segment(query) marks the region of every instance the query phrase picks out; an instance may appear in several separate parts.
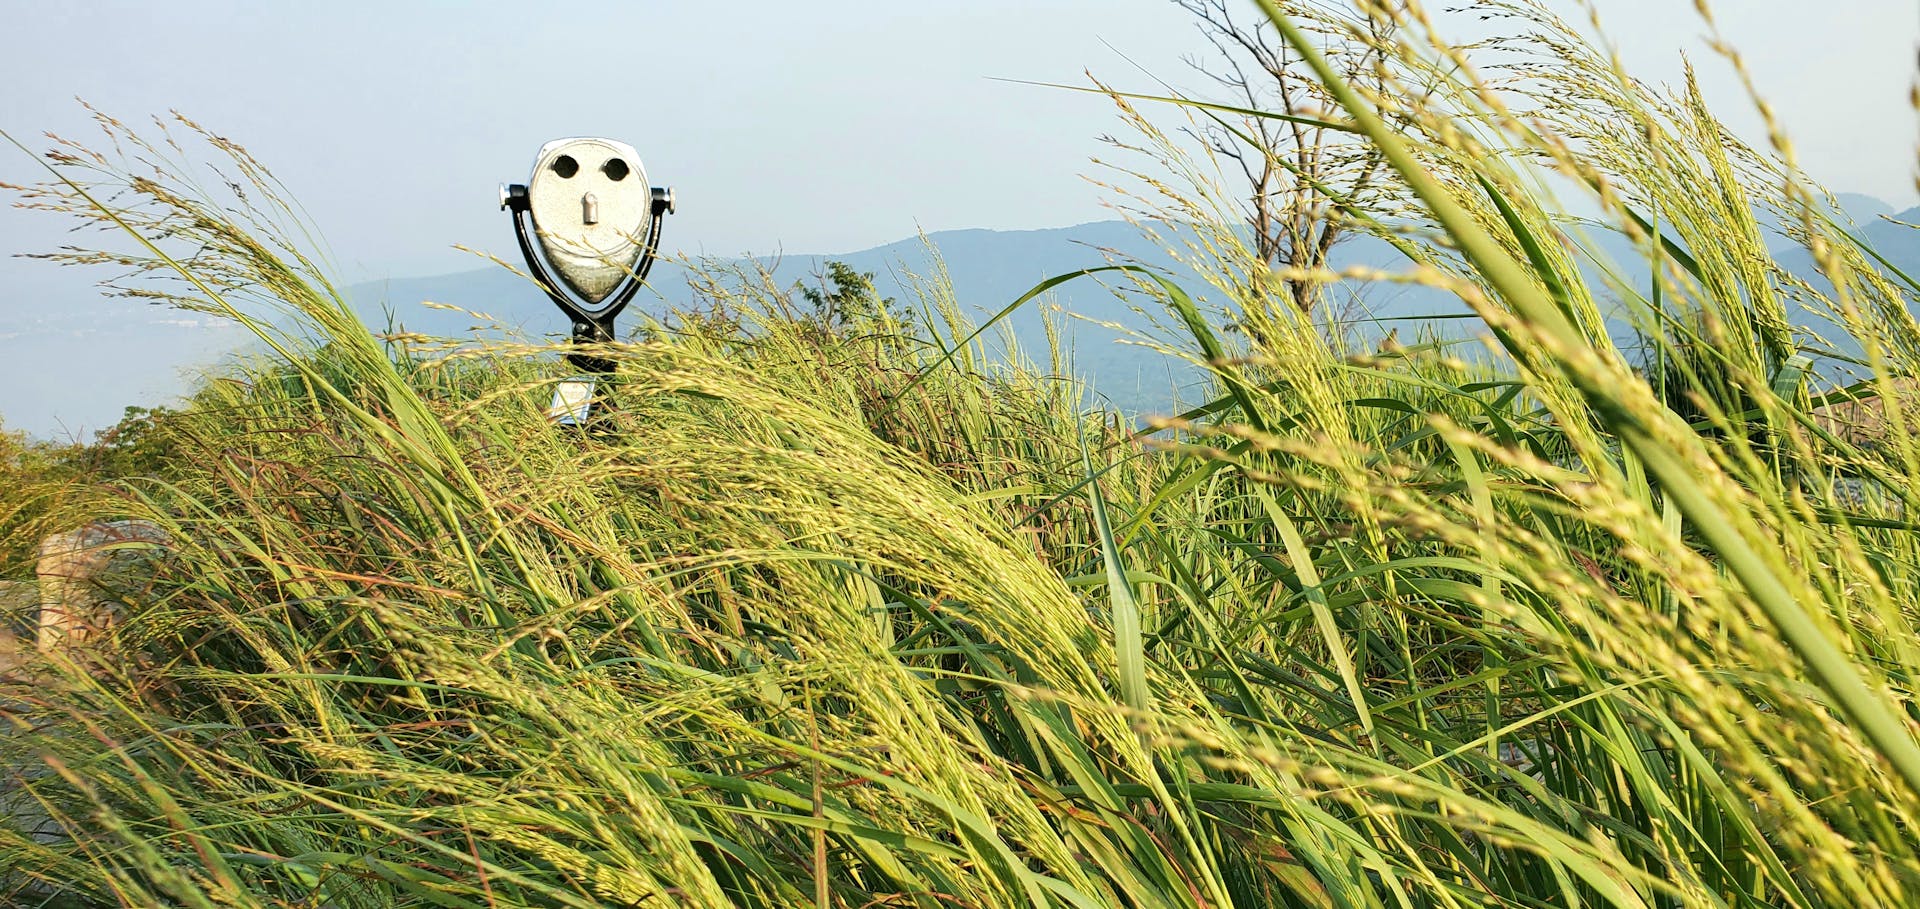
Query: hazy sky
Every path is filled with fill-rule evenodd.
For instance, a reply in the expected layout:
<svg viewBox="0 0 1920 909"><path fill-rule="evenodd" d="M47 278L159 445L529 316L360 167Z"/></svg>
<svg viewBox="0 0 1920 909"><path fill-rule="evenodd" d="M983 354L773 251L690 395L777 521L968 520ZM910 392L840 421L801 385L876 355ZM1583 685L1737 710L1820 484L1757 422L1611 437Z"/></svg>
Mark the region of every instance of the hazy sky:
<svg viewBox="0 0 1920 909"><path fill-rule="evenodd" d="M0 62L0 128L38 149L42 130L87 134L76 95L129 122L173 107L247 146L286 182L320 227L346 280L455 271L480 265L452 244L511 251L511 229L495 203L497 183L524 180L534 152L548 138L592 133L626 139L639 148L654 183L676 186L680 207L664 234L668 253L847 252L933 229L1054 227L1112 216L1086 179L1101 134L1121 128L1105 100L995 79L1083 82L1085 69L1123 88L1153 89L1152 75L1196 86L1199 82L1179 58L1204 46L1186 15L1167 0L852 0L526 4L340 0L307 4L199 0L63 3L0 0L7 45ZM1919 29L1914 0L1719 0L1724 31L1750 55L1761 87L1792 127L1809 170L1832 186L1911 206L1916 123L1906 101ZM1721 110L1740 123L1743 101L1699 38L1704 31L1687 0L1598 0L1610 30L1640 74L1671 80L1683 49L1693 53ZM82 284L44 264L10 257L61 243L63 224L46 216L0 208L0 321L23 306L62 306ZM37 179L32 159L0 146L0 182ZM8 358L0 351L0 386L10 381Z"/></svg>
<svg viewBox="0 0 1920 909"><path fill-rule="evenodd" d="M1176 82L1196 82L1179 58L1201 46L1187 16L1165 0L1045 0L573 3L548 5L433 2L5 2L0 17L11 39L0 63L0 127L38 148L40 131L85 132L76 95L126 120L176 108L246 145L284 179L318 222L345 270L417 274L471 265L451 244L502 246L508 223L495 209L495 184L522 179L539 144L558 135L603 134L627 139L639 148L655 183L675 185L681 204L666 233L671 248L717 254L850 251L927 229L1056 226L1104 217L1099 191L1081 178L1116 118L1098 97L992 80L1083 81L1083 69L1123 86L1152 88L1133 63ZM1836 187L1910 203L1915 123L1905 101L1919 28L1913 0L1720 0L1724 29L1752 58L1763 89L1794 127L1810 168ZM1731 86L1699 44L1700 23L1685 0L1600 0L1610 29L1640 72L1673 75L1680 48L1692 48L1718 90ZM0 214L0 254L45 247L49 218ZM32 162L0 149L0 181L33 177ZM0 283L18 275L17 263L4 264Z"/></svg>
<svg viewBox="0 0 1920 909"><path fill-rule="evenodd" d="M1180 11L1158 0L967 0L960 2L567 3L561 4L346 2L303 4L186 1L163 3L14 4L6 15L9 33L21 36L0 59L0 128L18 134L80 129L75 94L123 118L176 108L246 145L286 181L317 220L345 266L416 273L476 266L451 243L512 245L507 219L496 210L497 183L525 181L536 148L552 137L587 134L624 138L639 149L654 183L676 186L680 205L665 234L672 248L729 255L751 250L840 251L872 246L928 228L1064 225L1103 217L1092 188L1077 177L1114 119L1098 97L993 81L990 76L1078 82L1085 67L1132 79L1130 68L1102 40L1161 71L1177 71L1191 32ZM33 245L32 230L8 218L0 246ZM32 171L0 153L0 180Z"/></svg>

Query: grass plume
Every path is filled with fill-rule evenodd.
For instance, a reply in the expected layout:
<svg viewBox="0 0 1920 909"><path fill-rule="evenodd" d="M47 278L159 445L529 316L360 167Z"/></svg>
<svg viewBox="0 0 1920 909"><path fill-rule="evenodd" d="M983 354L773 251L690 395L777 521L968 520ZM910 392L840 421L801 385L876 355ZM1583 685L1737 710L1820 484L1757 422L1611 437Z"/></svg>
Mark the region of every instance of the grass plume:
<svg viewBox="0 0 1920 909"><path fill-rule="evenodd" d="M1488 4L1517 24L1494 82L1412 5L1259 5L1309 63L1320 34L1377 42L1376 94L1320 69L1318 86L1399 176L1351 227L1389 237L1412 256L1411 280L1451 289L1487 329L1484 353L1427 340L1360 353L1291 301L1308 274L1274 275L1238 241L1198 160L1147 190L1194 235L1219 308L1152 274L1114 270L1160 303L1214 377L1214 400L1139 432L1036 365L994 363L939 281L911 320L883 308L853 326L810 321L760 275L704 275L705 307L614 346L606 431L576 435L544 418L554 367L536 348L424 358L369 335L301 249L297 213L244 151L182 120L237 177L209 195L167 164L188 152L100 118L118 158L62 143L32 201L141 238L115 265L171 279L169 301L248 321L283 357L207 386L181 421L166 470L117 484L122 503L183 541L94 664L50 656L33 682L5 682L7 799L43 814L58 837L0 827L0 865L15 896L80 905L1198 907L1899 905L1919 882L1920 767L1914 725L1916 543L1910 508L1920 457L1899 392L1920 349L1907 307L1916 289L1838 227L1788 155L1734 142L1693 92L1649 89L1533 2ZM1821 273L1795 276L1769 250L1755 210L1780 212ZM1885 432L1852 441L1828 429L1834 400L1879 399ZM1596 264L1599 230L1632 238L1637 261ZM1650 350L1623 351L1607 329L1613 312L1633 319ZM307 337L283 336L254 314L262 304L293 314ZM1145 150L1178 153L1143 117Z"/></svg>

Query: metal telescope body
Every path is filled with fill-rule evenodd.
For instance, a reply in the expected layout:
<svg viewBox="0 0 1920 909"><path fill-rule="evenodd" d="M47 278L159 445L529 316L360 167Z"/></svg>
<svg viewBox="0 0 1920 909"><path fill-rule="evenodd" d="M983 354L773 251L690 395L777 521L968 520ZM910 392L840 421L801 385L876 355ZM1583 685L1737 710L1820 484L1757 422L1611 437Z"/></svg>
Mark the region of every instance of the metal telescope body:
<svg viewBox="0 0 1920 909"><path fill-rule="evenodd" d="M637 151L626 143L604 138L579 137L555 140L541 147L527 183L502 186L500 207L510 213L519 247L529 270L552 301L571 321L574 345L615 341L614 320L639 292L655 260L663 218L674 210L673 190L649 185ZM584 423L592 406L593 376L611 373L615 364L604 358L569 352L567 360L587 375L563 382L555 397L555 415L562 423Z"/></svg>

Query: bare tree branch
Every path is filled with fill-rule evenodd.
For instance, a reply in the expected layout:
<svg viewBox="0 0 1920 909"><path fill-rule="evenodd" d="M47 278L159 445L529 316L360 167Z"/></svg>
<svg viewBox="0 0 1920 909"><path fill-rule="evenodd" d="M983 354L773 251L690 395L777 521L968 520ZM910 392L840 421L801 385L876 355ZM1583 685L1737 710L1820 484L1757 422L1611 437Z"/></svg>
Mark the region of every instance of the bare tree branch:
<svg viewBox="0 0 1920 909"><path fill-rule="evenodd" d="M1212 151L1236 164L1246 192L1242 209L1254 253L1272 268L1306 272L1322 271L1348 227L1339 211L1369 197L1383 187L1382 159L1367 143L1303 123L1247 116L1229 124L1218 123L1189 132ZM1188 63L1231 96L1234 106L1292 113L1329 106L1317 82L1300 69L1300 61L1263 20L1239 17L1235 0L1173 0L1192 15L1216 56L1206 59L1188 59ZM1326 30L1325 53L1339 65L1346 80L1364 89L1382 89L1383 21L1378 17L1352 18L1325 12L1322 21L1346 21L1347 31ZM1311 312L1322 296L1320 283L1304 277L1288 277L1285 282L1294 306Z"/></svg>

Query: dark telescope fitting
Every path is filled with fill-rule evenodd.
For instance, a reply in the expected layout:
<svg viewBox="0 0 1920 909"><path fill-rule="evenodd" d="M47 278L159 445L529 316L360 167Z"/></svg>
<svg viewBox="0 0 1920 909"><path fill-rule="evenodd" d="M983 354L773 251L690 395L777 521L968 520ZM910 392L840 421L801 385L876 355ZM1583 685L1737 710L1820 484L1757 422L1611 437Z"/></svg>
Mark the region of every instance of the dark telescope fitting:
<svg viewBox="0 0 1920 909"><path fill-rule="evenodd" d="M511 215L517 242L530 274L571 323L571 348L566 360L581 373L557 381L548 415L560 425L605 430L609 423L594 418L599 379L615 372L616 362L584 352L583 347L615 341L615 320L641 290L655 261L664 217L675 209L672 189L650 186L638 154L631 145L607 138L575 137L548 142L540 150L527 183L502 186L499 204Z"/></svg>
<svg viewBox="0 0 1920 909"><path fill-rule="evenodd" d="M518 245L530 272L555 306L570 318L572 325L572 341L577 344L605 343L615 340L614 321L642 288L656 259L664 217L674 210L674 198L671 189L653 188L645 243L638 261L618 287L599 305L590 307L572 299L565 288L550 272L544 259L536 250L537 235L532 220L527 185L513 184L502 188L502 207L510 212ZM605 374L613 372L613 363L603 358L572 352L567 359L585 373Z"/></svg>

